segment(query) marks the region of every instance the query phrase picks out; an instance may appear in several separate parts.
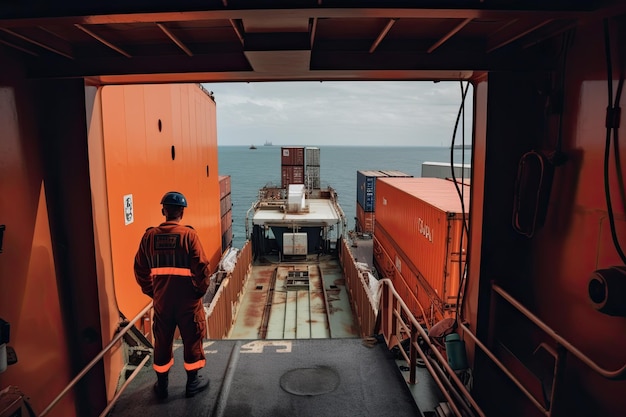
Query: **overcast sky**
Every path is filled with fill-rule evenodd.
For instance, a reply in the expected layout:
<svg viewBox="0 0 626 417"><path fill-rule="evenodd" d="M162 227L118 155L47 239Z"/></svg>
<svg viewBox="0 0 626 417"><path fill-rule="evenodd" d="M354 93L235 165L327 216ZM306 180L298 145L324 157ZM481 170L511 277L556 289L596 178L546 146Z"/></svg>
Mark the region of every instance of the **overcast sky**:
<svg viewBox="0 0 626 417"><path fill-rule="evenodd" d="M213 91L217 107L218 146L262 144L268 140L275 145L300 145L309 146L332 145L373 146L450 146L456 117L461 103L461 88L459 82L291 82L269 83L225 83L203 84L206 90ZM466 101L466 143L470 142L469 127L472 111L471 86ZM461 143L460 126L455 143Z"/></svg>

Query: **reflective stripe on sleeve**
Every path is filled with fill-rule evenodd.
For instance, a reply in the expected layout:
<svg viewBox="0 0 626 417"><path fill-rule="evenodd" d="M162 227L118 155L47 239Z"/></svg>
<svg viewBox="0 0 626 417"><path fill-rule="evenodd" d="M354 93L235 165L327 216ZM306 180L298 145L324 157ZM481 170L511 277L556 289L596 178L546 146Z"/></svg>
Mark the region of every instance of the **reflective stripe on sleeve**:
<svg viewBox="0 0 626 417"><path fill-rule="evenodd" d="M192 276L191 270L189 268L169 267L159 267L151 269L151 275L171 275L188 276Z"/></svg>

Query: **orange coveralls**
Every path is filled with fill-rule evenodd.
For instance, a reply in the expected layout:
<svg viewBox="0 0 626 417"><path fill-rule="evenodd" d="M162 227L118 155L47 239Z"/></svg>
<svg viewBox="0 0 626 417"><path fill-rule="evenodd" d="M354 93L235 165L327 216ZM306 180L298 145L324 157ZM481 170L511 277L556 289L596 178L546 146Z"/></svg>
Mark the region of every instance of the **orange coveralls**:
<svg viewBox="0 0 626 417"><path fill-rule="evenodd" d="M134 263L135 277L143 292L154 300L154 320L153 327L155 342L153 367L156 372L163 373L169 371L174 362L173 357L173 339L176 326L178 326L184 347L184 368L188 371L199 369L206 365L202 342L206 336L205 317L202 299L210 283L209 261L204 252L196 231L190 226L184 226L174 222L164 222L158 226L147 229L141 241Z"/></svg>

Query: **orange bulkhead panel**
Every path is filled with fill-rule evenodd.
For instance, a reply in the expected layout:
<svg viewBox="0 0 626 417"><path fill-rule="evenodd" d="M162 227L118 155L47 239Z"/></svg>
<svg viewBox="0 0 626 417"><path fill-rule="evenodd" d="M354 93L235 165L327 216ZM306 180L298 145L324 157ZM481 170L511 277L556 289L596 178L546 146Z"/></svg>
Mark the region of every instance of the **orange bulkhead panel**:
<svg viewBox="0 0 626 417"><path fill-rule="evenodd" d="M181 191L189 201L181 224L191 225L198 233L213 270L217 267L221 254L220 202L219 195L216 114L215 102L196 84L175 84L171 85L134 85L102 87L99 95L101 108L101 132L94 133L102 137L102 154L97 156L103 160L107 204L110 233L111 257L115 294L119 310L130 319L149 302L148 296L143 295L134 277L133 262L141 238L146 229L164 222L160 204L161 197L168 191Z"/></svg>

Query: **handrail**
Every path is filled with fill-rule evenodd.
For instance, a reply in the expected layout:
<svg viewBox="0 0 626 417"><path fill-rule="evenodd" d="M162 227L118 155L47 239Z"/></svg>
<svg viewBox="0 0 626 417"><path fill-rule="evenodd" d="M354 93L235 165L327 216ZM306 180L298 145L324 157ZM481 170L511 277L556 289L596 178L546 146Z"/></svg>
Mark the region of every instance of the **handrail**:
<svg viewBox="0 0 626 417"><path fill-rule="evenodd" d="M146 355L136 368L131 374L125 381L124 383L120 388L104 410L100 413L99 417L103 417L107 416L111 409L112 409L116 402L127 387L134 379L139 373L150 358L150 355Z"/></svg>
<svg viewBox="0 0 626 417"><path fill-rule="evenodd" d="M83 369L61 392L44 410L39 416L40 417L47 415L58 402L92 369L99 360L103 358L106 353L126 334L131 327L153 307L153 302L150 302L147 306L142 309L111 341L105 348L88 363Z"/></svg>
<svg viewBox="0 0 626 417"><path fill-rule="evenodd" d="M459 328L463 329L465 335L469 336L473 341L498 367L520 390L544 415L548 416L552 415L550 409L546 409L524 386L497 358L470 330L464 324L459 322L458 324Z"/></svg>
<svg viewBox="0 0 626 417"><path fill-rule="evenodd" d="M396 291L390 278L380 279L381 295L379 314L383 315L379 321L379 327L389 344L392 334L397 338L396 332L399 325L409 336L412 343L408 359L402 348L400 351L409 364L411 372L410 383L415 383L415 368L417 364L417 359L415 352L419 354L432 377L449 403L455 415L459 417L463 416L450 394L444 386L444 382L433 367L429 359L417 341L416 331L420 335L425 343L435 356L438 362L445 370L450 381L444 381L448 387L452 383L479 416L485 417L484 413L438 349L431 343L428 334L417 321L407 306ZM399 306L400 310L388 303L393 302ZM389 294L385 298L385 288ZM405 321L410 322L410 329Z"/></svg>
<svg viewBox="0 0 626 417"><path fill-rule="evenodd" d="M460 329L464 330L464 337L468 336L487 356L518 388L532 403L542 414L548 417L552 415L556 393L557 383L561 377L561 372L565 357L568 352L572 354L583 363L596 373L610 380L620 380L626 378L626 364L620 368L615 370L608 370L600 366L552 329L501 287L492 282L492 291L500 296L557 343L557 350L553 349L545 343L541 343L538 347L544 349L555 358L555 369L553 373L552 390L547 408L536 399L532 394L482 342L472 333L470 329L461 322L457 323Z"/></svg>
<svg viewBox="0 0 626 417"><path fill-rule="evenodd" d="M614 370L607 370L600 366L552 329L526 308L518 301L509 294L501 287L494 283L492 286L493 291L497 293L525 316L548 335L554 339L559 344L594 371L605 378L612 380L620 380L626 378L626 363L621 368Z"/></svg>

